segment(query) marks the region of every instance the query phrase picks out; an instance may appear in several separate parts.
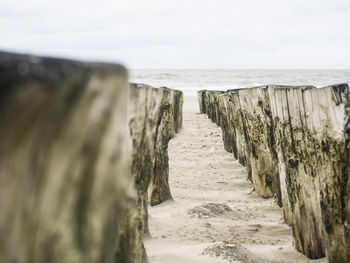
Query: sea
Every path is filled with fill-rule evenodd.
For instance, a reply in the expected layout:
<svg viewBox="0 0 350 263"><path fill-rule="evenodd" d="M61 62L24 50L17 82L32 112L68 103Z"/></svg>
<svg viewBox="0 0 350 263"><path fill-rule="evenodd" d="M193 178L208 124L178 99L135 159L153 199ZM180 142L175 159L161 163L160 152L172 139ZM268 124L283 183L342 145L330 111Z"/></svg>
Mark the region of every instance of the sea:
<svg viewBox="0 0 350 263"><path fill-rule="evenodd" d="M242 88L249 88L267 84L286 85L312 85L318 87L322 87L334 84L343 83L350 83L350 70L241 70L219 69L221 70L197 69L132 69L130 72L130 81L134 83L141 83L150 85L156 87L164 86L170 88L178 89L183 91L185 96L196 96L196 92L201 89L216 90L224 90Z"/></svg>

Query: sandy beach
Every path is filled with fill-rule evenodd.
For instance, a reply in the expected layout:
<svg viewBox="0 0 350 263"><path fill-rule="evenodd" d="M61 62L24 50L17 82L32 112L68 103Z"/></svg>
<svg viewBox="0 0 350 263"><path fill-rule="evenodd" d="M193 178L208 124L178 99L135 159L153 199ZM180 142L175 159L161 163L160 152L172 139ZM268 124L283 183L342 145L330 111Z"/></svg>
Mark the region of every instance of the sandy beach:
<svg viewBox="0 0 350 263"><path fill-rule="evenodd" d="M316 260L309 260L294 249L292 235L290 227L284 223L282 209L278 207L274 200L260 198L254 191L253 186L247 179L246 169L235 160L232 154L224 151L221 135L221 130L204 115L198 114L198 107L197 98L187 96L184 101L184 124L181 132L169 143L170 188L174 201L168 201L160 205L149 208L149 223L151 235L145 242L147 253L151 263L208 262L326 262L326 259Z"/></svg>
<svg viewBox="0 0 350 263"><path fill-rule="evenodd" d="M67 1L20 0L0 2L0 263L286 263L350 263L350 0L234 1L185 0L169 1L152 0L148 1Z"/></svg>

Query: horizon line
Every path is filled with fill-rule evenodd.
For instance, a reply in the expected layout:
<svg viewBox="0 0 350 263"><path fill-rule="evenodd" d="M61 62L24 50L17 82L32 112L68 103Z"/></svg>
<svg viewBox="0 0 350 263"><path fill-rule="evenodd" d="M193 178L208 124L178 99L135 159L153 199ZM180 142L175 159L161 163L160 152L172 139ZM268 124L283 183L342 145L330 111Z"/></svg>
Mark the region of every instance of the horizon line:
<svg viewBox="0 0 350 263"><path fill-rule="evenodd" d="M331 70L335 71L336 70L343 70L345 71L350 70L350 68L153 68L131 67L126 67L130 70L301 70L299 71L308 70L320 70L324 71Z"/></svg>

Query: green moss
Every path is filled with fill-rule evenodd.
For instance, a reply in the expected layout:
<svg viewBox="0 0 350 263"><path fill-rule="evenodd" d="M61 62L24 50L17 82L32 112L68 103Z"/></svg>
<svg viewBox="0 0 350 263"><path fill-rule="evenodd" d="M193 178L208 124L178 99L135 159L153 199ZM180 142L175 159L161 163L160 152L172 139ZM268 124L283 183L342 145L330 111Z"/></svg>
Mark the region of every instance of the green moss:
<svg viewBox="0 0 350 263"><path fill-rule="evenodd" d="M250 100L255 91L232 91L228 93L227 111L216 92L207 91L204 99L208 116L222 128L225 148L231 148L235 157L239 159L240 163L246 165L249 175L257 169L257 163L265 159L270 160L270 167L258 176L276 196L280 206L282 204L279 162L285 166L286 188L290 208L285 207L291 220L297 248L311 258L318 258L324 256L324 243L327 238L329 258L331 262L346 262L339 254L347 255L346 251L350 251L348 221L349 207L347 198L349 190L348 185L349 164L348 135L344 138L336 139L332 133L335 129L332 125L332 117L328 107L324 105L308 105L311 99L317 103L316 95L319 91L322 96L327 96L325 89L315 90L308 87L295 89L288 87L270 87L257 89L257 96L263 97L254 97L257 105L252 105ZM321 125L323 133L309 129L315 125L309 109L319 109L324 115ZM280 116L275 116L271 109L272 102L278 104ZM338 100L346 96L337 94ZM321 200L319 207L315 200ZM322 231L322 224L328 237ZM307 105L304 97L308 96ZM270 99L269 94L276 97ZM274 101L277 97L281 101ZM346 126L345 131L350 131ZM323 223L320 219L322 214Z"/></svg>

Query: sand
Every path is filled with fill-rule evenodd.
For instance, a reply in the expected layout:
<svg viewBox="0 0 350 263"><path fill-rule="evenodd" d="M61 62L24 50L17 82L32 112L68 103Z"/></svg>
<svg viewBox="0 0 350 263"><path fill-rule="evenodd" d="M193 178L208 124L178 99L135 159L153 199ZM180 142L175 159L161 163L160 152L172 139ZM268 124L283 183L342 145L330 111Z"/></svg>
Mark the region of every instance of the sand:
<svg viewBox="0 0 350 263"><path fill-rule="evenodd" d="M149 207L149 222L151 237L145 240L146 250L151 263L239 262L326 262L325 259L311 261L295 250L292 244L293 240L290 227L284 223L282 209L278 207L274 200L260 198L254 191L253 186L247 179L246 169L235 160L232 154L224 151L221 135L221 129L209 120L206 115L198 114L198 105L196 97L185 97L184 110L184 121L182 131L169 143L169 163L170 169L169 184L174 201L169 201L154 207ZM212 203L206 208L201 206ZM227 211L222 204L228 205ZM227 259L223 259L225 250L226 254Z"/></svg>

